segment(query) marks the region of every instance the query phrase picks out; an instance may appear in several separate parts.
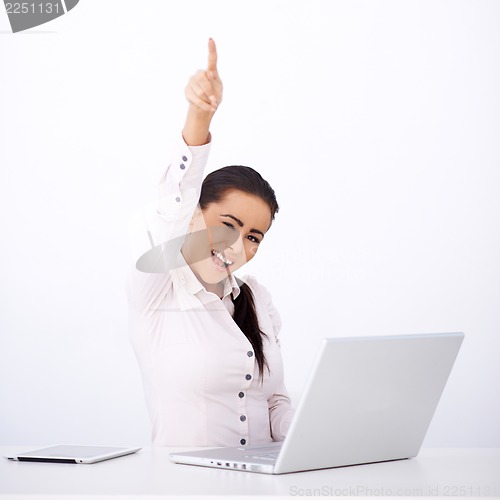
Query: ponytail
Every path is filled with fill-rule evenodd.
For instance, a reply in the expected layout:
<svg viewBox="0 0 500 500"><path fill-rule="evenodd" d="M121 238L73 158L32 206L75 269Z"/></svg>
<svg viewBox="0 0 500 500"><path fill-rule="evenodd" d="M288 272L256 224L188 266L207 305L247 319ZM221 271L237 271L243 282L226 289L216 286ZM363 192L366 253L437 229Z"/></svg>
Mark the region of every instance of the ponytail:
<svg viewBox="0 0 500 500"><path fill-rule="evenodd" d="M250 167L233 165L221 168L207 175L202 184L199 202L201 209L205 209L210 203L217 202L229 191L233 189L242 191L259 197L269 205L272 221L279 208L274 191L266 180L256 171ZM232 298L234 309L233 319L252 345L259 369L260 377L263 381L264 368L269 369L263 350L263 337L267 335L260 330L255 305L253 293L248 285L244 284L240 288L240 293L236 298Z"/></svg>
<svg viewBox="0 0 500 500"><path fill-rule="evenodd" d="M242 331L252 345L259 369L259 374L262 381L263 379L265 366L269 369L263 350L263 336L268 337L265 333L260 330L256 311L253 293L248 285L244 283L240 287L240 292L236 299L232 298L234 309L233 319L237 325Z"/></svg>

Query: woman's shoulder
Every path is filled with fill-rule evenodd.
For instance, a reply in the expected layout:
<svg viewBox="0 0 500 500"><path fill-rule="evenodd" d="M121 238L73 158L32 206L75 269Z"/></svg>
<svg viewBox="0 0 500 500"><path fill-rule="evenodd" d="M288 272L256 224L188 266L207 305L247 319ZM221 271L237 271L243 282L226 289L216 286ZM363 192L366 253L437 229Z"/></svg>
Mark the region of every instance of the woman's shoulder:
<svg viewBox="0 0 500 500"><path fill-rule="evenodd" d="M238 280L239 285L246 284L251 290L254 296L255 302L262 302L269 306L272 302L272 297L271 293L266 285L259 281L255 276L251 275L246 275L239 279Z"/></svg>
<svg viewBox="0 0 500 500"><path fill-rule="evenodd" d="M247 284L254 294L261 294L268 295L269 293L267 287L262 284L255 276L248 274L238 279L239 286L241 287L242 284Z"/></svg>
<svg viewBox="0 0 500 500"><path fill-rule="evenodd" d="M273 332L276 338L278 335L282 324L280 315L273 303L272 297L267 287L257 280L256 276L246 275L240 281L248 285L253 294L257 313L259 316L259 320L262 329L268 333Z"/></svg>

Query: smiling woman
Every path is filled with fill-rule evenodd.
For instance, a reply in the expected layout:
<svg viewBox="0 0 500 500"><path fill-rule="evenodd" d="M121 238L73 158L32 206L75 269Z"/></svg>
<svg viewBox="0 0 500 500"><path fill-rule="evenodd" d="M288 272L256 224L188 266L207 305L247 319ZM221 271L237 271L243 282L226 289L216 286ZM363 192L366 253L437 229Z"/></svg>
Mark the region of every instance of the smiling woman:
<svg viewBox="0 0 500 500"><path fill-rule="evenodd" d="M130 310L130 334L142 374L146 398L153 426L153 444L168 446L232 446L267 443L283 440L289 427L293 413L285 384L278 335L282 323L268 291L253 278L238 279L232 274L255 256L279 208L274 191L258 172L246 166L228 166L213 172L202 180L211 142L210 122L222 99L222 86L217 69L217 56L214 42L210 39L208 69L197 72L189 81L185 91L189 106L178 152L160 180L160 197L156 206L144 211L139 231L153 248L143 247L129 277L127 290Z"/></svg>
<svg viewBox="0 0 500 500"><path fill-rule="evenodd" d="M278 207L274 192L269 184L255 171L248 167L233 166L220 169L207 176L202 185L199 205L201 209L197 214L197 219L202 227L205 223L208 227L215 227L223 225L231 229L233 233L228 239L236 240L227 245L225 241L217 243L212 241L212 255L216 250L219 255L223 254L223 262L228 264L227 259L232 262L227 267L232 273L254 257L263 238L270 226ZM211 289L217 294L217 285ZM215 283L221 282L219 275ZM208 283L214 283L212 280L204 280Z"/></svg>

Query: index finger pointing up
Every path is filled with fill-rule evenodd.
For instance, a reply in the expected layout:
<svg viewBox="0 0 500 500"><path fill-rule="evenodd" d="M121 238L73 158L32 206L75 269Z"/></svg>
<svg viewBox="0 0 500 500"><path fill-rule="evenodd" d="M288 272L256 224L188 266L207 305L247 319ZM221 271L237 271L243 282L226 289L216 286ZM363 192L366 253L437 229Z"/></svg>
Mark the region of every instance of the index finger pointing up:
<svg viewBox="0 0 500 500"><path fill-rule="evenodd" d="M208 65L207 69L215 73L217 72L217 52L214 40L210 37L208 45L209 50L208 61Z"/></svg>

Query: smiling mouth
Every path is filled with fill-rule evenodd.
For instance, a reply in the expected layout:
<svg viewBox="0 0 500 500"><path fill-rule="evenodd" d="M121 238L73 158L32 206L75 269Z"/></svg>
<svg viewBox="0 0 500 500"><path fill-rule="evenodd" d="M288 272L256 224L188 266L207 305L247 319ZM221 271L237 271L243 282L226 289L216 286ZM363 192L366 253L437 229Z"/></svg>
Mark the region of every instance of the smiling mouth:
<svg viewBox="0 0 500 500"><path fill-rule="evenodd" d="M211 250L212 256L213 256L219 259L223 267L226 268L233 264L234 262L228 259L221 253L215 250Z"/></svg>

